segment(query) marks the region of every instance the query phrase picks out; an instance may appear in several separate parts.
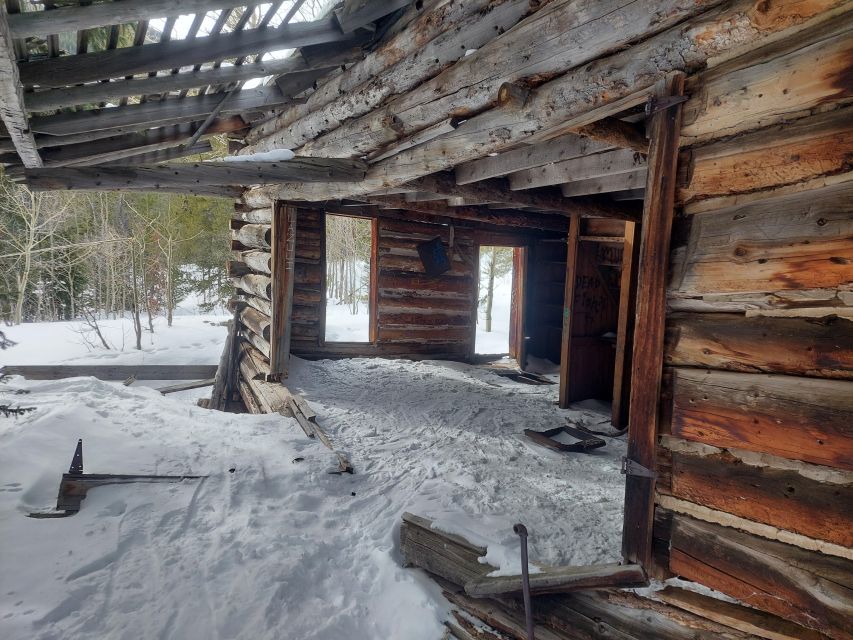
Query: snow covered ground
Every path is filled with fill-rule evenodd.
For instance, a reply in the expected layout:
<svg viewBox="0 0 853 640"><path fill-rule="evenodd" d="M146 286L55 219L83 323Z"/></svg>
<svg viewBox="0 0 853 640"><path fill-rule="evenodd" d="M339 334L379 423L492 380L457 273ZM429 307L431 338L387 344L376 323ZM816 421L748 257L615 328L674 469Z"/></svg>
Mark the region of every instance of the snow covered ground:
<svg viewBox="0 0 853 640"><path fill-rule="evenodd" d="M355 465L356 475L331 475L333 454L305 436L291 418L218 413L193 405L206 389L165 396L138 384L128 387L87 378L39 382L14 378L0 386L0 402L37 408L23 417L0 419L0 635L4 639L269 638L440 639L447 608L437 587L420 571L402 568L397 545L400 517L405 510L437 519L438 525L487 544L489 561L509 572L518 570L518 547L510 526L520 520L531 530L531 559L550 564L608 562L619 558L623 489L619 468L625 445L620 437L593 454L560 454L535 445L520 434L524 428L546 429L566 420L603 428L608 416L593 407L564 412L555 406L556 386L525 386L465 364L356 359L313 362L294 360L289 386L306 397L326 430ZM180 317L173 328L159 327L144 352L86 351L65 323L3 328L20 345L0 354L0 362L217 362L225 329L202 318ZM27 513L51 508L78 436L84 439L84 461L88 472L208 475L205 479L177 484L106 486L90 491L81 512L70 518L46 520L26 518ZM125 331L117 322L112 339Z"/></svg>
<svg viewBox="0 0 853 640"><path fill-rule="evenodd" d="M332 299L327 300L325 338L325 342L369 342L369 308L367 304L359 304L358 314L352 314L349 305L336 304Z"/></svg>
<svg viewBox="0 0 853 640"><path fill-rule="evenodd" d="M504 354L509 352L509 332L512 283L512 272L496 279L494 285L494 297L492 309L492 332L485 332L485 304L480 304L478 311L478 321L476 329L475 346L475 353L482 354Z"/></svg>

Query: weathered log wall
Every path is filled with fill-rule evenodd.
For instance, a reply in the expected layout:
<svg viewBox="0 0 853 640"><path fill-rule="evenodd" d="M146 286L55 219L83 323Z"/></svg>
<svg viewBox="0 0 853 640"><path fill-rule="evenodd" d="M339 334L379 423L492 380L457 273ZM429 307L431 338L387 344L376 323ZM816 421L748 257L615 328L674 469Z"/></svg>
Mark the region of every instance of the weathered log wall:
<svg viewBox="0 0 853 640"><path fill-rule="evenodd" d="M656 557L662 576L671 573L710 586L749 605L834 638L852 638L847 622L853 610L853 399L853 185L850 168L853 139L850 75L852 18L848 15L819 24L733 59L689 79L682 134L677 196L681 211L674 223L665 362L666 371L657 490L658 516Z"/></svg>

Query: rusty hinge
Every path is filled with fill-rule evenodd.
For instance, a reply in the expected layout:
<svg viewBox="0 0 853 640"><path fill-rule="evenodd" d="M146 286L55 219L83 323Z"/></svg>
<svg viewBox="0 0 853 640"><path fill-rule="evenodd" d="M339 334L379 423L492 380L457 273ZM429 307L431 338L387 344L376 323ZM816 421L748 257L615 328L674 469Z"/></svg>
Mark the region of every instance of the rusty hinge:
<svg viewBox="0 0 853 640"><path fill-rule="evenodd" d="M650 96L647 101L645 107L645 115L648 117L660 111L664 110L688 100L688 96L684 95L678 96L663 96L665 97Z"/></svg>
<svg viewBox="0 0 853 640"><path fill-rule="evenodd" d="M650 478L655 479L657 474L635 461L623 456L622 461L621 473L625 475Z"/></svg>

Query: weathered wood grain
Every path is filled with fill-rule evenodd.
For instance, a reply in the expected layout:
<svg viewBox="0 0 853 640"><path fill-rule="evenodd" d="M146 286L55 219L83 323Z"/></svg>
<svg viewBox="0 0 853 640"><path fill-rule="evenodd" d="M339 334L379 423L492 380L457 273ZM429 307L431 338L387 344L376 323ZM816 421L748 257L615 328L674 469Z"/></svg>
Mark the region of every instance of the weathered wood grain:
<svg viewBox="0 0 853 640"><path fill-rule="evenodd" d="M761 374L750 374L677 368L673 372L672 434L677 436L715 446L744 449L853 471L853 382Z"/></svg>
<svg viewBox="0 0 853 640"><path fill-rule="evenodd" d="M550 164L510 174L509 179L510 189L517 190L561 184L626 173L633 173L646 166L646 159L639 153L624 149L615 149Z"/></svg>
<svg viewBox="0 0 853 640"><path fill-rule="evenodd" d="M42 167L42 161L37 150L33 134L29 127L24 102L23 90L20 80L13 37L10 31L8 21L10 17L4 3L0 10L0 117L24 166L29 167Z"/></svg>
<svg viewBox="0 0 853 640"><path fill-rule="evenodd" d="M671 557L671 568L676 573L729 595L752 607L775 614L809 628L819 630L835 640L850 640L849 619L853 609L853 590L850 583L853 567L850 561L803 550L793 546L763 539L722 526L706 523L676 514L673 525Z"/></svg>
<svg viewBox="0 0 853 640"><path fill-rule="evenodd" d="M810 110L843 104L853 99L853 87L850 82L850 75L853 70L853 14L848 13L803 31L795 37L780 40L692 78L688 82L687 92L691 97L685 106L685 116L681 134L681 144L685 146L698 144L783 122L808 114Z"/></svg>
<svg viewBox="0 0 853 640"><path fill-rule="evenodd" d="M675 314L668 318L665 361L667 365L699 367L756 373L760 372L853 380L853 320L830 315L822 318L783 318L749 317L733 314Z"/></svg>
<svg viewBox="0 0 853 640"><path fill-rule="evenodd" d="M847 108L802 119L795 122L775 125L725 141L694 148L682 159L680 169L682 176L678 191L678 203L685 204L697 200L734 195L795 184L824 176L849 172L851 167L853 142L853 132L849 125L853 109Z"/></svg>
<svg viewBox="0 0 853 640"><path fill-rule="evenodd" d="M849 288L853 278L853 183L844 183L810 191L752 202L717 211L699 214L680 220L676 235L679 239L674 250L670 296L685 297L714 293L755 292L773 292L782 290L831 289Z"/></svg>
<svg viewBox="0 0 853 640"><path fill-rule="evenodd" d="M132 377L138 380L190 380L207 379L215 376L218 365L3 365L1 372L7 375L20 375L33 380L54 380L72 377L91 376L103 380L126 380Z"/></svg>
<svg viewBox="0 0 853 640"><path fill-rule="evenodd" d="M813 538L848 547L853 546L853 482L846 484L820 482L792 470L746 464L728 453L705 455L693 455L676 451L671 451L671 486L660 488L675 497Z"/></svg>

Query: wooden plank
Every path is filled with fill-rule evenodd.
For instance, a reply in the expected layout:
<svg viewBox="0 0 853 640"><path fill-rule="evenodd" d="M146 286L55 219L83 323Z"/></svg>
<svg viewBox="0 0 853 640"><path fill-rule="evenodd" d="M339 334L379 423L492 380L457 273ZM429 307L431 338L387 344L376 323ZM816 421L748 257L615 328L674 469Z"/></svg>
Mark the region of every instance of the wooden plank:
<svg viewBox="0 0 853 640"><path fill-rule="evenodd" d="M540 572L529 574L530 594L537 595L552 593L564 593L602 588L624 588L644 586L648 584L644 571L637 565L625 565L614 563L586 566L573 566L548 568ZM522 593L522 576L516 574L510 576L485 576L473 579L464 585L466 594L476 597L483 597Z"/></svg>
<svg viewBox="0 0 853 640"><path fill-rule="evenodd" d="M638 275L639 248L637 227L634 223L626 222L624 231L623 258L621 266L618 315L616 335L616 351L614 367L611 419L612 426L621 429L629 424L629 409L630 397L633 345L634 339L634 321Z"/></svg>
<svg viewBox="0 0 853 640"><path fill-rule="evenodd" d="M567 260L565 274L560 361L560 377L558 395L558 403L561 408L568 408L571 401L571 384L570 375L572 355L572 344L574 308L577 262L579 248L578 241L580 230L580 216L572 216L569 231L567 238Z"/></svg>
<svg viewBox="0 0 853 640"><path fill-rule="evenodd" d="M120 159L111 160L107 162L97 162L97 164L104 165L111 165L115 164L130 165L137 164L148 165L166 162L186 157L209 153L213 151L212 144L208 141L203 141L195 144L191 147L180 146L143 153L131 156L126 156Z"/></svg>
<svg viewBox="0 0 853 640"><path fill-rule="evenodd" d="M817 630L836 640L850 640L849 621L853 590L850 585L850 577L853 573L853 561L803 550L783 543L762 539L739 531L676 514L673 521L671 568L677 574L722 592L749 606L775 614L808 628Z"/></svg>
<svg viewBox="0 0 853 640"><path fill-rule="evenodd" d="M211 379L200 380L157 388L157 391L164 395L177 392L212 386L215 384L215 378L209 378Z"/></svg>
<svg viewBox="0 0 853 640"><path fill-rule="evenodd" d="M135 95L167 94L171 92L220 84L227 84L270 76L286 77L308 73L326 73L336 68L336 64L324 61L320 66L309 66L301 55L279 59L260 60L250 64L215 68L195 69L185 72L159 76L116 80L107 83L103 82L55 88L24 94L24 105L29 112L41 112L77 105L93 104ZM342 64L359 59L348 50L339 56L336 62Z"/></svg>
<svg viewBox="0 0 853 640"><path fill-rule="evenodd" d="M125 380L132 377L138 380L195 380L212 378L216 373L217 365L4 365L1 372L7 375L20 375L33 380L54 380L75 377L93 377L108 381Z"/></svg>
<svg viewBox="0 0 853 640"><path fill-rule="evenodd" d="M853 181L805 192L757 201L688 217L679 223L679 237L683 238L673 252L673 275L670 285L671 296L684 297L715 293L742 292L746 293L829 288L835 289L853 282Z"/></svg>
<svg viewBox="0 0 853 640"><path fill-rule="evenodd" d="M648 159L648 177L639 251L634 343L633 347L630 402L627 458L647 469L655 469L658 411L663 365L664 337L666 305L666 284L670 239L674 212L675 180L682 107L677 105L654 113L647 124L651 142ZM625 509L622 549L624 559L651 568L653 514L654 510L654 478L628 474L626 478ZM658 83L655 94L660 97L683 95L684 75L676 74Z"/></svg>
<svg viewBox="0 0 853 640"><path fill-rule="evenodd" d="M752 635L769 640L827 640L825 635L761 611L678 587L667 587L654 593L655 598L702 617Z"/></svg>
<svg viewBox="0 0 853 640"><path fill-rule="evenodd" d="M510 187L513 191L567 183L576 181L634 172L646 165L646 159L640 154L631 150L618 149L585 156L513 173L508 176Z"/></svg>
<svg viewBox="0 0 853 640"><path fill-rule="evenodd" d="M695 145L798 118L816 108L825 109L832 105L848 103L853 98L847 79L853 54L853 14L847 13L823 22L803 31L795 37L784 38L689 79L687 92L691 97L685 105L685 118L681 133L682 145Z"/></svg>
<svg viewBox="0 0 853 640"><path fill-rule="evenodd" d="M272 333L270 359L270 374L277 378L286 378L288 374L292 331L291 324L291 313L294 300L295 260L297 238L296 234L297 216L297 209L290 205L279 204L275 207L272 228L272 255L271 259L272 271Z"/></svg>
<svg viewBox="0 0 853 640"><path fill-rule="evenodd" d="M123 0L118 5L100 4L55 7L48 11L30 11L9 16L9 28L14 38L41 37L67 32L74 32L106 26L160 18L175 17L220 9L230 9L241 5L237 0Z"/></svg>
<svg viewBox="0 0 853 640"><path fill-rule="evenodd" d="M750 374L677 368L673 370L672 435L719 447L732 447L849 470L853 468L853 382L761 374Z"/></svg>
<svg viewBox="0 0 853 640"><path fill-rule="evenodd" d="M645 187L647 176L647 170L643 168L635 171L611 175L585 180L580 180L562 184L561 190L564 197L572 197L608 193Z"/></svg>
<svg viewBox="0 0 853 640"><path fill-rule="evenodd" d="M144 165L91 167L66 167L27 169L23 172L27 183L33 190L107 190L117 188L155 189L166 187L194 186L247 185L295 180L332 182L341 180L348 181L358 181L364 176L364 163L358 160L323 158L296 158L279 163L223 162L180 163L148 166Z"/></svg>
<svg viewBox="0 0 853 640"><path fill-rule="evenodd" d="M828 175L850 171L850 161L848 151L853 145L853 130L849 125L853 112L853 108L848 108L804 118L795 122L776 125L726 141L714 143L693 149L686 157L680 168L682 176L678 191L678 203L684 204L703 199L729 196L795 184Z"/></svg>
<svg viewBox="0 0 853 640"><path fill-rule="evenodd" d="M747 317L729 314L674 314L668 318L665 363L674 366L703 367L732 371L772 373L853 380L853 320L830 315L822 318L787 318Z"/></svg>
<svg viewBox="0 0 853 640"><path fill-rule="evenodd" d="M42 167L42 161L36 148L33 132L30 130L24 105L23 88L21 83L13 39L8 22L10 17L4 3L0 3L4 5L0 9L0 117L24 166L29 167Z"/></svg>
<svg viewBox="0 0 853 640"><path fill-rule="evenodd" d="M223 97L219 95L200 95L161 102L152 102L71 112L64 112L53 115L31 117L30 127L33 132L45 135L60 136L83 134L92 131L107 131L123 133L137 129L149 128L202 120L219 106ZM291 99L283 95L275 86L236 91L220 109L221 117L259 110L265 110L287 104Z"/></svg>
<svg viewBox="0 0 853 640"><path fill-rule="evenodd" d="M706 455L693 455L675 450L671 452L671 486L660 489L674 497L816 539L823 540L845 547L853 546L853 481L842 483L817 481L793 470L748 464L726 452Z"/></svg>
<svg viewBox="0 0 853 640"><path fill-rule="evenodd" d="M349 36L341 32L333 16L315 21L285 24L275 28L251 29L187 40L175 40L154 44L25 62L19 65L21 80L24 84L51 87L70 85L173 68L177 65L187 66L215 60L254 54L261 52L328 43L338 43L340 47L357 46L367 39L361 35Z"/></svg>
<svg viewBox="0 0 853 640"><path fill-rule="evenodd" d="M574 134L569 134L537 145L523 145L511 150L493 156L489 156L461 164L454 169L456 182L461 185L477 182L491 178L500 177L515 172L611 149L612 146Z"/></svg>

